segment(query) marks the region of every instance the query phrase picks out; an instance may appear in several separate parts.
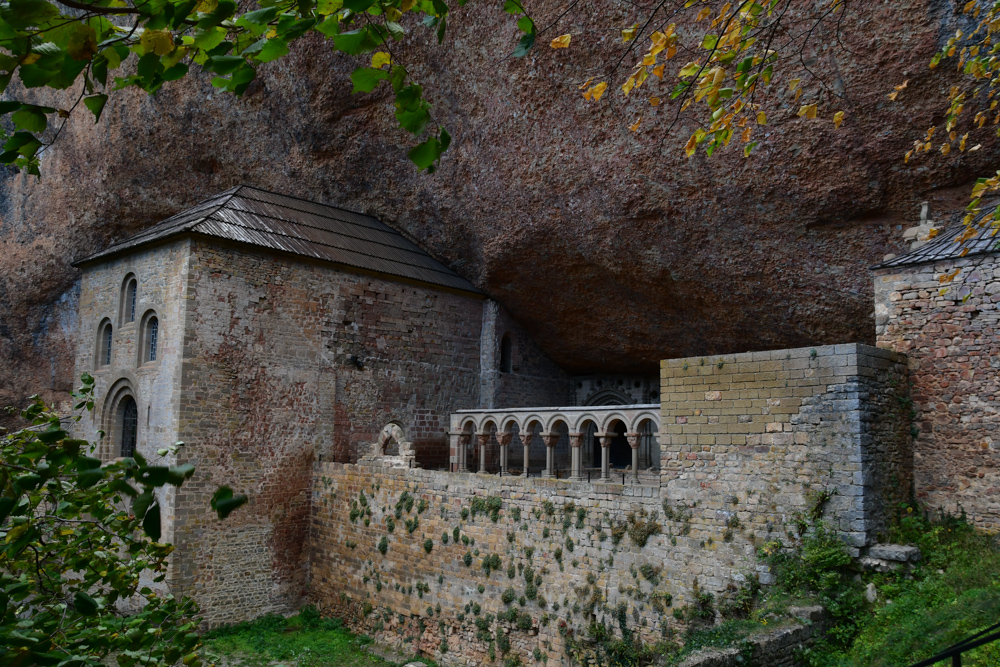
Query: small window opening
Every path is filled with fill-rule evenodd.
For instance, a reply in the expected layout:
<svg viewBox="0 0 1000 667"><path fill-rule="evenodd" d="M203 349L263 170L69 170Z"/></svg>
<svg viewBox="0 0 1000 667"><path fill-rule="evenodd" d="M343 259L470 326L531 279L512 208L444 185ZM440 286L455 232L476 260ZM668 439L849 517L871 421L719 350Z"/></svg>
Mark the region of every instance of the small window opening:
<svg viewBox="0 0 1000 667"><path fill-rule="evenodd" d="M134 322L136 317L137 285L137 281L133 280L129 282L127 290L127 322Z"/></svg>
<svg viewBox="0 0 1000 667"><path fill-rule="evenodd" d="M138 414L136 402L130 395L123 398L119 407L120 421L119 425L120 431L120 457L134 457L136 450L138 419Z"/></svg>
<svg viewBox="0 0 1000 667"><path fill-rule="evenodd" d="M149 319L148 325L147 344L148 350L147 361L156 361L157 357L158 324L158 320L155 316Z"/></svg>
<svg viewBox="0 0 1000 667"><path fill-rule="evenodd" d="M99 366L107 366L111 364L112 358L113 330L112 325L109 321L101 331L100 339L100 346L98 358L99 362Z"/></svg>
<svg viewBox="0 0 1000 667"><path fill-rule="evenodd" d="M510 373L513 371L512 362L512 342L509 334L504 334L501 340L500 351L500 370L504 373Z"/></svg>

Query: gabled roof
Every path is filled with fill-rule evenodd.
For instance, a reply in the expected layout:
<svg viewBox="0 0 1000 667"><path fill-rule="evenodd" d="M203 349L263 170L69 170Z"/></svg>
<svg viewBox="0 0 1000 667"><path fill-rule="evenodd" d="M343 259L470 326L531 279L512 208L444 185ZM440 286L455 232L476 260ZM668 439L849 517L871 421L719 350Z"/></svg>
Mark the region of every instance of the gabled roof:
<svg viewBox="0 0 1000 667"><path fill-rule="evenodd" d="M930 241L916 249L875 266L874 269L920 264L1000 251L1000 228L992 225L993 209L979 216L973 224L979 228L976 235L962 243L957 240L967 229L964 224L953 224L951 228L944 231ZM968 248L968 252L962 254Z"/></svg>
<svg viewBox="0 0 1000 667"><path fill-rule="evenodd" d="M472 284L392 228L371 216L244 185L240 185L214 196L100 252L78 261L77 265L89 263L128 251L150 243L187 233L203 235L288 253L397 277L479 294Z"/></svg>

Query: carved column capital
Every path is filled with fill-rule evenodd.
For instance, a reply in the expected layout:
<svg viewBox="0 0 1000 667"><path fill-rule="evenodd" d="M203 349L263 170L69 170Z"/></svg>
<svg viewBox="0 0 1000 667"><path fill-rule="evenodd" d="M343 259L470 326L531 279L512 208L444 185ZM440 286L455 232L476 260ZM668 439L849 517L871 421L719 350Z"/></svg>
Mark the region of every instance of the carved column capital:
<svg viewBox="0 0 1000 667"><path fill-rule="evenodd" d="M571 447L575 448L579 448L583 446L583 443L587 433L570 433L569 435Z"/></svg>
<svg viewBox="0 0 1000 667"><path fill-rule="evenodd" d="M510 432L501 432L496 434L497 439L500 446L508 446L511 442L514 435Z"/></svg>
<svg viewBox="0 0 1000 667"><path fill-rule="evenodd" d="M479 446L486 446L488 445L493 434L491 433L481 433L476 435Z"/></svg>
<svg viewBox="0 0 1000 667"><path fill-rule="evenodd" d="M634 432L630 432L625 434L630 447L633 449L638 449L640 445L641 439L641 433Z"/></svg>
<svg viewBox="0 0 1000 667"><path fill-rule="evenodd" d="M542 437L546 447L556 447L561 436L561 433L543 433Z"/></svg>
<svg viewBox="0 0 1000 667"><path fill-rule="evenodd" d="M595 437L599 438L600 442L602 448L606 448L610 447L617 434L613 433L596 433Z"/></svg>

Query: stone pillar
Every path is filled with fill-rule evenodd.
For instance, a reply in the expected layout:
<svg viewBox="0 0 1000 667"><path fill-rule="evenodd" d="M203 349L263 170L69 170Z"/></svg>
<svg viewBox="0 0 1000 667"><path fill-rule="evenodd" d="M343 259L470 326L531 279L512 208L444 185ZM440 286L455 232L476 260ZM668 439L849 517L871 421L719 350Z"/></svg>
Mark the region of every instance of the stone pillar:
<svg viewBox="0 0 1000 667"><path fill-rule="evenodd" d="M641 434L636 432L632 432L625 434L631 449L632 459L632 476L634 481L638 483L639 473L639 448L641 440Z"/></svg>
<svg viewBox="0 0 1000 667"><path fill-rule="evenodd" d="M501 474L506 474L508 466L508 447L512 439L512 432L503 432L496 435L500 446L500 462Z"/></svg>
<svg viewBox="0 0 1000 667"><path fill-rule="evenodd" d="M542 437L546 447L546 467L543 472L542 477L551 478L555 477L554 457L554 450L560 438L560 433L543 433Z"/></svg>
<svg viewBox="0 0 1000 667"><path fill-rule="evenodd" d="M459 436L458 441L459 445L458 464L458 472L468 472L467 457L468 448L471 441L471 434L465 433Z"/></svg>
<svg viewBox="0 0 1000 667"><path fill-rule="evenodd" d="M578 481L583 480L582 471L582 448L586 435L585 433L570 433L571 457L571 472L570 479Z"/></svg>
<svg viewBox="0 0 1000 667"><path fill-rule="evenodd" d="M610 481L610 462L609 449L616 435L615 433L598 433L594 436L600 438L602 456L601 467L601 481Z"/></svg>
<svg viewBox="0 0 1000 667"><path fill-rule="evenodd" d="M524 464L522 476L527 477L529 469L529 453L531 441L533 438L533 432L529 431L527 432L521 432L520 436L523 446L523 464Z"/></svg>
<svg viewBox="0 0 1000 667"><path fill-rule="evenodd" d="M490 432L485 434L477 434L477 436L479 447L479 466L478 473L487 473L486 464L486 450L492 435Z"/></svg>

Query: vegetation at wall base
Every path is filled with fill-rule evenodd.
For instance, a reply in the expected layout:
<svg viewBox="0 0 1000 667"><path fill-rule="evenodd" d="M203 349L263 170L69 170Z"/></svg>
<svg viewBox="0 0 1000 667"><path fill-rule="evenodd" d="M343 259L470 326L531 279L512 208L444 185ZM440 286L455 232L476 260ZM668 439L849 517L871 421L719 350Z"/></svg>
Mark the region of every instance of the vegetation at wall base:
<svg viewBox="0 0 1000 667"><path fill-rule="evenodd" d="M342 667L390 667L396 664L375 655L365 648L373 642L368 636L352 634L339 619L323 618L314 607L306 606L297 614L288 618L275 614L269 614L253 621L214 629L203 636L206 657L220 664L237 664L252 667L281 663L307 667L323 665Z"/></svg>
<svg viewBox="0 0 1000 667"><path fill-rule="evenodd" d="M8 434L0 430L0 666L62 665L68 667L104 667L113 656L119 667L147 664L172 665L182 661L186 667L200 666L197 607L192 599L177 599L164 590L167 560L174 547L161 542L160 510L157 489L167 486L179 487L195 473L193 465L152 465L140 454L106 463L96 457L96 445L72 437L64 428L66 421L36 396L20 415L32 426ZM216 491L211 503L221 519L246 502L246 496L237 496L226 486ZM76 410L93 410L93 378L84 375L84 387L76 394ZM177 451L162 450L160 458Z"/></svg>

